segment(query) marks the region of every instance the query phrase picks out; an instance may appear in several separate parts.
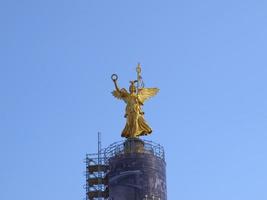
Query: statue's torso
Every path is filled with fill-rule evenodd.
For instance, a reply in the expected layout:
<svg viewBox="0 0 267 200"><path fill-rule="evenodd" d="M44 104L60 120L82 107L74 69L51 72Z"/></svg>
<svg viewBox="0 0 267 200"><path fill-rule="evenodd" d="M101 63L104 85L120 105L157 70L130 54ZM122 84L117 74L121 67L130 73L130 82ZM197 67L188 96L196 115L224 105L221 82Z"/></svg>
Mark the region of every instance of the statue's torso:
<svg viewBox="0 0 267 200"><path fill-rule="evenodd" d="M141 110L140 104L139 103L138 96L135 94L131 94L127 97L127 101L126 112L128 114L134 112L138 112L138 114Z"/></svg>

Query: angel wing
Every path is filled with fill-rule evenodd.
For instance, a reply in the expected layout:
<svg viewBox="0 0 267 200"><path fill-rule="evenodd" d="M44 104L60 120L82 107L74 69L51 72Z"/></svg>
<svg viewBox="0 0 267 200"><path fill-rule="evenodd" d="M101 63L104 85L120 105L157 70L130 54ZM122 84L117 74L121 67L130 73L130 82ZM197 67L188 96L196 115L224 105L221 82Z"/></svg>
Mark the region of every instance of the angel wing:
<svg viewBox="0 0 267 200"><path fill-rule="evenodd" d="M123 88L119 91L115 90L112 92L113 96L119 99L121 99L125 101L125 99L129 94L125 88Z"/></svg>
<svg viewBox="0 0 267 200"><path fill-rule="evenodd" d="M142 105L145 101L154 96L158 93L159 89L157 88L143 88L138 90L138 94L139 100L141 101Z"/></svg>

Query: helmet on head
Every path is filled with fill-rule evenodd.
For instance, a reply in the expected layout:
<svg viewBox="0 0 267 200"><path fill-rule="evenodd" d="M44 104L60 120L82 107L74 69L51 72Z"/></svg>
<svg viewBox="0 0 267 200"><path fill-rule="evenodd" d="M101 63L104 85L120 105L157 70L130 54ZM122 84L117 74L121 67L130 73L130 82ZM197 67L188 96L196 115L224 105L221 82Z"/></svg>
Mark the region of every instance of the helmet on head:
<svg viewBox="0 0 267 200"><path fill-rule="evenodd" d="M132 93L132 92L136 92L136 88L135 83L138 81L136 80L134 81L130 81L129 91Z"/></svg>

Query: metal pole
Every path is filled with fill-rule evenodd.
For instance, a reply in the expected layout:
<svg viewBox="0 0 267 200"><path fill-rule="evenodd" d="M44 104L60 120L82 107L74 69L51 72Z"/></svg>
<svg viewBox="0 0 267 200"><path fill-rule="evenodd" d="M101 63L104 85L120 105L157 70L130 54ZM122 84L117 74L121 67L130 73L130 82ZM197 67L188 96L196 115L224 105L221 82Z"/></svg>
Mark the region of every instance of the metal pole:
<svg viewBox="0 0 267 200"><path fill-rule="evenodd" d="M100 198L101 194L101 185L100 187L101 179L100 181L101 177L100 166L101 162L100 158L101 154L101 134L102 133L98 132L98 199Z"/></svg>

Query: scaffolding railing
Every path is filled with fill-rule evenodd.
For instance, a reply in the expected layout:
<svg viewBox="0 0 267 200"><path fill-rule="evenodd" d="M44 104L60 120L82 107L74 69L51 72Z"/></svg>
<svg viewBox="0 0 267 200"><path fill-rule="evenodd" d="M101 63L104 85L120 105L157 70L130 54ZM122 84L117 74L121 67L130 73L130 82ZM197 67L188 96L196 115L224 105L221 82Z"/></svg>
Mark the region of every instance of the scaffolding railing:
<svg viewBox="0 0 267 200"><path fill-rule="evenodd" d="M104 149L104 154L105 162L107 163L109 159L110 158L121 155L125 154L125 141L121 141L113 143L111 145ZM141 153L148 153L153 155L163 160L165 160L165 155L164 148L160 145L152 141L144 140L141 141L144 143L144 151Z"/></svg>

